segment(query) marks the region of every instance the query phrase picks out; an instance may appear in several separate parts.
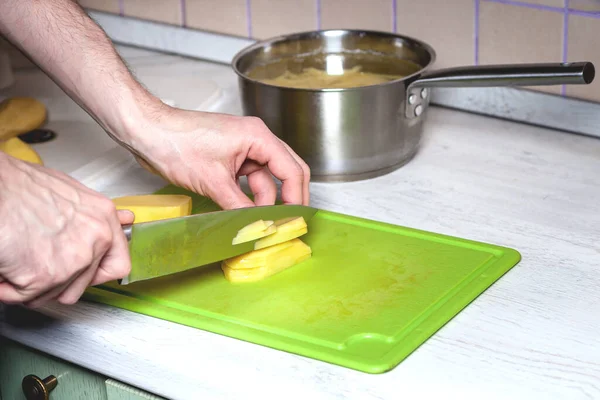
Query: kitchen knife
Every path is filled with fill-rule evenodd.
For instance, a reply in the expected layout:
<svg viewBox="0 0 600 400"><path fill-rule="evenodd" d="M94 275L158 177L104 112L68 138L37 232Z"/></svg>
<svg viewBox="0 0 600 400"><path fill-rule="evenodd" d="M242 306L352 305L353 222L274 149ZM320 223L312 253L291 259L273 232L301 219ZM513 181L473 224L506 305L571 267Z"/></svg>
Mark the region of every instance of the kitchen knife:
<svg viewBox="0 0 600 400"><path fill-rule="evenodd" d="M303 217L307 224L317 211L314 207L296 205L276 205L272 206L261 206L196 214L188 216L127 225L122 226L128 240L131 260L131 270L128 276L118 281L122 285L134 282L168 275L216 262L254 250L254 244L258 239L234 245L232 241L240 229L258 220L276 220L293 217Z"/></svg>

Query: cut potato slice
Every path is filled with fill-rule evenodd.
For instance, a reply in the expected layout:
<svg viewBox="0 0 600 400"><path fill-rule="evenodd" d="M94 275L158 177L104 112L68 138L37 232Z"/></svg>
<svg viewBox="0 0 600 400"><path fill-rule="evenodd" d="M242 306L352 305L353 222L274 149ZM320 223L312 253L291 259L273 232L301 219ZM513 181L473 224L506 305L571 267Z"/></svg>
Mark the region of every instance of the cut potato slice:
<svg viewBox="0 0 600 400"><path fill-rule="evenodd" d="M278 232L287 232L296 231L305 228L307 228L307 224L303 217L289 217L291 218L286 218L275 221L275 225Z"/></svg>
<svg viewBox="0 0 600 400"><path fill-rule="evenodd" d="M238 235L243 233L252 232L261 232L265 230L274 224L274 221L270 221L258 220L242 228L238 231Z"/></svg>
<svg viewBox="0 0 600 400"><path fill-rule="evenodd" d="M124 209L132 211L135 216L134 223L139 223L167 219L191 215L192 205L192 197L184 195L156 194L150 194L148 195L139 195L125 196L112 199L118 211Z"/></svg>
<svg viewBox="0 0 600 400"><path fill-rule="evenodd" d="M262 238L275 233L277 229L273 221L267 221L259 220L250 224L239 230L236 236L232 241L232 245L243 243L253 240Z"/></svg>
<svg viewBox="0 0 600 400"><path fill-rule="evenodd" d="M12 138L4 141L0 141L0 151L1 151L11 156L24 161L33 163L43 165L43 161L37 152L29 145L16 136Z"/></svg>
<svg viewBox="0 0 600 400"><path fill-rule="evenodd" d="M292 246L294 244L290 241L279 244L276 246L272 246L264 249L251 251L238 256L237 256L223 260L223 264L232 269L250 269L265 266L270 257L273 257L277 254Z"/></svg>
<svg viewBox="0 0 600 400"><path fill-rule="evenodd" d="M292 240L262 249L253 251L230 259L224 260L221 265L225 278L231 282L256 282L281 272L311 257L312 253L311 248L299 239L292 239Z"/></svg>
<svg viewBox="0 0 600 400"><path fill-rule="evenodd" d="M279 244L300 237L308 232L306 225L305 227L292 231L279 230L279 227L274 234L260 239L254 245L254 249L258 250Z"/></svg>

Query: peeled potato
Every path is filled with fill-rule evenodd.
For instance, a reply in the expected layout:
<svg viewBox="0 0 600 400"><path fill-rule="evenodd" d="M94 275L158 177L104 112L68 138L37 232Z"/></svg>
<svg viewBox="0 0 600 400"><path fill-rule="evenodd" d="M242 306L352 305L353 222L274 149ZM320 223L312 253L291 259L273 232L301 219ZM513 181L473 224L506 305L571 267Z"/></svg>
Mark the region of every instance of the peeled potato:
<svg viewBox="0 0 600 400"><path fill-rule="evenodd" d="M0 140L8 140L24 133L37 129L43 125L47 117L47 110L43 103L33 98L27 97L14 97L3 100L0 104Z"/></svg>
<svg viewBox="0 0 600 400"><path fill-rule="evenodd" d="M12 138L4 141L0 141L0 151L1 151L11 156L24 161L33 163L43 165L43 161L37 152L29 145L17 137Z"/></svg>
<svg viewBox="0 0 600 400"><path fill-rule="evenodd" d="M282 243L259 250L255 250L245 254L222 261L221 267L227 280L231 282L256 282L281 272L313 256L311 248L299 239L293 239Z"/></svg>
<svg viewBox="0 0 600 400"><path fill-rule="evenodd" d="M139 195L125 196L112 199L115 205L117 210L129 210L133 212L135 216L134 223L139 223L159 220L187 216L191 214L192 206L192 197L184 195L162 194L151 194L147 195Z"/></svg>
<svg viewBox="0 0 600 400"><path fill-rule="evenodd" d="M243 243L270 235L276 233L276 228L273 221L268 221L258 220L240 229L237 233L236 237L234 237L232 241L232 245Z"/></svg>
<svg viewBox="0 0 600 400"><path fill-rule="evenodd" d="M274 234L270 235L259 240L254 244L254 249L257 250L282 243L306 234L308 232L307 225L303 217L293 217L276 221L274 224L277 230Z"/></svg>

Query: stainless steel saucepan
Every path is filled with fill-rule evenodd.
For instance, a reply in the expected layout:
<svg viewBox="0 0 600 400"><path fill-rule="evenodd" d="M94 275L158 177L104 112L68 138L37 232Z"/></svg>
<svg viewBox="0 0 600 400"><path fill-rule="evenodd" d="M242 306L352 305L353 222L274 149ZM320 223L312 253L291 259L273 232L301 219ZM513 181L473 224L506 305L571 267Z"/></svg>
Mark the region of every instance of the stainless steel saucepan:
<svg viewBox="0 0 600 400"><path fill-rule="evenodd" d="M235 56L231 66L238 75L244 115L260 117L271 131L291 146L309 164L313 181L352 181L375 177L391 172L405 164L416 154L422 133L422 127L429 103L429 89L436 87L473 87L590 84L595 77L595 67L589 62L471 66L429 71L436 58L434 49L426 43L406 36L383 32L360 30L326 30L292 34L258 42L244 49ZM287 71L298 73L309 67L327 71L340 71L361 65L362 71L401 76L396 80L368 86L328 89L293 88L273 85L261 81L279 76Z"/></svg>

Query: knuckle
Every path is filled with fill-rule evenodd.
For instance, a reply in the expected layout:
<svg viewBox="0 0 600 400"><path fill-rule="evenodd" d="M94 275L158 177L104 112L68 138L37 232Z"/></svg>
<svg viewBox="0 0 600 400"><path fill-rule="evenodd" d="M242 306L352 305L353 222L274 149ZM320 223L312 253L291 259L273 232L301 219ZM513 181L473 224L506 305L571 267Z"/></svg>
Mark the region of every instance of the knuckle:
<svg viewBox="0 0 600 400"><path fill-rule="evenodd" d="M305 174L305 171L303 167L298 163L296 163L294 167L294 175L297 177L304 178Z"/></svg>
<svg viewBox="0 0 600 400"><path fill-rule="evenodd" d="M310 168L306 162L302 161L301 162L300 164L303 170L306 177L308 178L311 176L311 172Z"/></svg>
<svg viewBox="0 0 600 400"><path fill-rule="evenodd" d="M68 280L74 274L81 271L89 266L92 261L92 252L90 247L86 245L86 246L72 246L63 257L65 267L60 271L56 271L55 276L55 282L63 282Z"/></svg>
<svg viewBox="0 0 600 400"><path fill-rule="evenodd" d="M264 129L262 128L266 128L266 126L264 122L261 118L254 116L248 116L246 122L251 125L257 128Z"/></svg>
<svg viewBox="0 0 600 400"><path fill-rule="evenodd" d="M103 214L110 215L116 213L116 207L112 200L108 199L109 198L101 197L97 203L97 207L101 210Z"/></svg>
<svg viewBox="0 0 600 400"><path fill-rule="evenodd" d="M98 247L99 250L106 251L110 246L112 242L113 236L109 224L105 221L98 220L94 218L90 218L89 225L90 233L91 237L88 242L93 247Z"/></svg>

